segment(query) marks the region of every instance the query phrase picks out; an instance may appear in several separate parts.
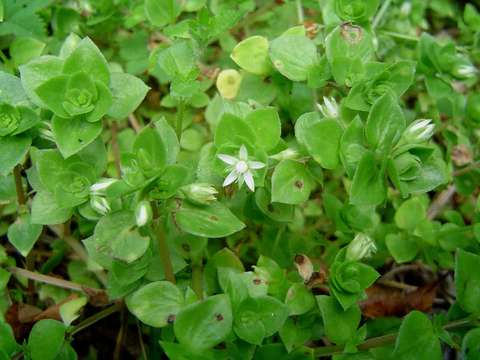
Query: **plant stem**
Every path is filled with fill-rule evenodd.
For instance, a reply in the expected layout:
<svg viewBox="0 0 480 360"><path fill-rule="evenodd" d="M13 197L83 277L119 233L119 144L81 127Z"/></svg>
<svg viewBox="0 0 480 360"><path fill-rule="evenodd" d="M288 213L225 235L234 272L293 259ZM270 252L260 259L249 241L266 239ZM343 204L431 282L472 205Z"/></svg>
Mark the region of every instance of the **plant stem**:
<svg viewBox="0 0 480 360"><path fill-rule="evenodd" d="M391 3L391 0L385 0L382 5L380 9L376 15L372 23L372 28L375 29L378 25L382 19L389 7Z"/></svg>
<svg viewBox="0 0 480 360"><path fill-rule="evenodd" d="M157 238L159 249L160 259L163 266L164 271L166 280L171 282L175 284L176 282L169 250L166 240L162 222L161 218L157 218L154 227L155 234Z"/></svg>
<svg viewBox="0 0 480 360"><path fill-rule="evenodd" d="M179 143L180 143L181 138L183 130L183 123L185 108L185 104L183 100L180 100L178 106L178 110L176 116L176 133Z"/></svg>
<svg viewBox="0 0 480 360"><path fill-rule="evenodd" d="M200 256L199 258L193 259L191 264L192 268L192 288L200 301L203 299L203 270L202 259Z"/></svg>
<svg viewBox="0 0 480 360"><path fill-rule="evenodd" d="M477 161L461 169L457 170L453 172L453 176L460 176L465 174L469 172L480 168L480 161Z"/></svg>
<svg viewBox="0 0 480 360"><path fill-rule="evenodd" d="M397 333L390 334L372 338L366 340L357 346L357 350L364 351L374 348L391 344L395 341L398 335L398 331ZM343 346L336 345L334 346L327 346L318 348L314 350L315 356L318 357L324 357L343 353ZM467 326L474 325L477 319L470 319L466 319L456 320L448 323L443 326L443 330L447 330Z"/></svg>
<svg viewBox="0 0 480 360"><path fill-rule="evenodd" d="M304 23L304 14L302 0L296 0L297 17L299 25Z"/></svg>
<svg viewBox="0 0 480 360"><path fill-rule="evenodd" d="M21 276L34 281L43 283L66 289L75 291L86 292L97 292L104 291L100 289L87 287L79 284L62 279L46 275L23 269L16 267L9 267L8 271L14 275Z"/></svg>
<svg viewBox="0 0 480 360"><path fill-rule="evenodd" d="M123 304L119 302L89 317L81 322L77 325L73 327L68 331L68 336L72 336L86 328L101 320L106 317L118 311L122 308Z"/></svg>
<svg viewBox="0 0 480 360"><path fill-rule="evenodd" d="M427 218L432 221L450 201L456 192L456 188L455 185L450 185L444 190L438 194L432 202L427 212Z"/></svg>
<svg viewBox="0 0 480 360"><path fill-rule="evenodd" d="M119 360L121 357L121 352L123 345L125 337L127 322L128 317L126 313L124 304L122 304L121 311L120 310L121 323L120 328L117 335L115 348L114 350L113 359L115 360Z"/></svg>
<svg viewBox="0 0 480 360"><path fill-rule="evenodd" d="M389 31L380 31L379 33L383 35L389 36L391 37L400 39L413 42L418 42L419 40L419 38L414 36L407 35Z"/></svg>
<svg viewBox="0 0 480 360"><path fill-rule="evenodd" d="M111 145L114 158L115 167L116 169L118 179L119 178L121 178L121 174L120 155L120 151L118 141L118 128L117 124L115 120L112 120L110 128L111 132Z"/></svg>
<svg viewBox="0 0 480 360"><path fill-rule="evenodd" d="M23 183L21 173L21 165L16 165L18 166L15 166L13 171L16 189L17 199L19 207L20 206L24 206L26 203L26 198L23 187Z"/></svg>

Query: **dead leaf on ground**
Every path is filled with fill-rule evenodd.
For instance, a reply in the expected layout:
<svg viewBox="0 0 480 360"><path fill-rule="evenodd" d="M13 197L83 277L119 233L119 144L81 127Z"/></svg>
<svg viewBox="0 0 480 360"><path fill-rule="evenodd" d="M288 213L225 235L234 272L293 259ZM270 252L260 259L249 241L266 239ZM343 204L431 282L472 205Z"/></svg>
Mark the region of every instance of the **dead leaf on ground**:
<svg viewBox="0 0 480 360"><path fill-rule="evenodd" d="M410 292L377 284L372 286L366 290L368 299L360 303L363 315L369 318L375 318L387 316L394 316L401 317L413 310L428 312L431 310L436 294L438 283L435 282L422 286L415 290Z"/></svg>

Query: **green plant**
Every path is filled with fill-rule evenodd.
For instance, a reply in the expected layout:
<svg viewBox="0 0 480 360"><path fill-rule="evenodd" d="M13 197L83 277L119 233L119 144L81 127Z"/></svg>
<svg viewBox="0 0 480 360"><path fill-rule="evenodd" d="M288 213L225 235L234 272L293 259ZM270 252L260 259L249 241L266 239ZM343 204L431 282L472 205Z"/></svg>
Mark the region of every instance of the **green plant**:
<svg viewBox="0 0 480 360"><path fill-rule="evenodd" d="M19 358L38 360L121 357L187 359L442 359L446 347L465 359L477 359L479 353L480 275L475 271L480 258L479 146L480 98L478 79L480 15L477 4L442 0L327 0L262 1L246 0L118 0L34 1L4 0L0 2L0 231L0 359ZM106 317L115 318L115 334L108 338L113 327L100 321Z"/></svg>

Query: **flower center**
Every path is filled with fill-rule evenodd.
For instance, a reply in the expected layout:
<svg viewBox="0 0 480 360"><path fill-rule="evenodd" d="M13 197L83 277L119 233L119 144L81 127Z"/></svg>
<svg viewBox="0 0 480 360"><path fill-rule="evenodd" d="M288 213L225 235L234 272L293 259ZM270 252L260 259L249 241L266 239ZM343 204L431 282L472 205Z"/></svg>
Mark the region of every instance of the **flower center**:
<svg viewBox="0 0 480 360"><path fill-rule="evenodd" d="M242 160L241 160L237 162L235 166L235 170L239 173L244 173L248 170L248 166L246 162Z"/></svg>

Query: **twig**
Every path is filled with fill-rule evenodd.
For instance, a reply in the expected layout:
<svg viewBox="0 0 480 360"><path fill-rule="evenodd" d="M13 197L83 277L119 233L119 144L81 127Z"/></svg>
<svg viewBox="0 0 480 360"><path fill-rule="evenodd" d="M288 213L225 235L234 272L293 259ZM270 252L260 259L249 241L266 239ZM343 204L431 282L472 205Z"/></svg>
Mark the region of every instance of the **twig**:
<svg viewBox="0 0 480 360"><path fill-rule="evenodd" d="M116 169L118 179L119 178L121 178L121 174L120 155L120 151L118 141L118 128L117 124L115 120L113 120L110 127L111 133L111 145L114 158L115 167Z"/></svg>
<svg viewBox="0 0 480 360"><path fill-rule="evenodd" d="M372 23L372 28L375 29L379 24L389 7L391 3L391 0L385 0L382 5L380 9L376 15Z"/></svg>
<svg viewBox="0 0 480 360"><path fill-rule="evenodd" d="M136 133L140 132L141 128L142 128L134 114L130 114L128 117L129 122L132 127Z"/></svg>
<svg viewBox="0 0 480 360"><path fill-rule="evenodd" d="M119 302L89 317L70 329L68 332L68 334L70 337L76 334L86 328L101 320L106 317L120 310L123 305Z"/></svg>
<svg viewBox="0 0 480 360"><path fill-rule="evenodd" d="M435 219L439 213L440 213L444 206L446 206L451 200L456 191L455 185L450 185L444 190L438 194L432 202L427 212L427 219L431 220Z"/></svg>
<svg viewBox="0 0 480 360"><path fill-rule="evenodd" d="M396 339L399 333L394 333L386 335L372 338L368 339L357 346L358 350L363 351L393 343ZM343 346L337 345L333 346L327 346L318 348L314 350L315 356L318 357L322 357L334 355L343 353ZM443 328L445 330L474 325L477 320L469 319L463 319L450 322L444 325Z"/></svg>
<svg viewBox="0 0 480 360"><path fill-rule="evenodd" d="M89 287L78 284L73 282L58 278L34 272L24 269L16 267L9 267L8 271L14 275L24 277L31 280L70 290L82 292L88 294L99 292L103 292L103 290Z"/></svg>
<svg viewBox="0 0 480 360"><path fill-rule="evenodd" d="M378 279L377 283L385 286L399 289L404 290L410 292L410 291L414 291L418 289L418 287L393 280L383 279Z"/></svg>

